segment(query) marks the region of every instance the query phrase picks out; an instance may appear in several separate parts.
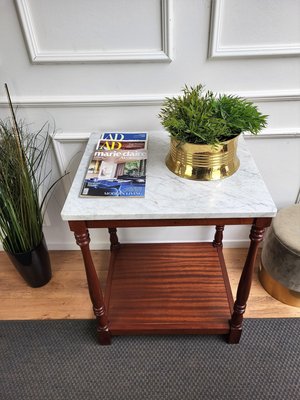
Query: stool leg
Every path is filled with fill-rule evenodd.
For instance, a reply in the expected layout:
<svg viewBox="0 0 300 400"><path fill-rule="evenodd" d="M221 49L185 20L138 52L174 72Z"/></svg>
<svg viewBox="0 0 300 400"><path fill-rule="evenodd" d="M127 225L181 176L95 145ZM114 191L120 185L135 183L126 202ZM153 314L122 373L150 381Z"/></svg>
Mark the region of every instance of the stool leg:
<svg viewBox="0 0 300 400"><path fill-rule="evenodd" d="M260 220L257 220L253 225L249 236L251 241L248 253L243 270L239 283L237 293L236 300L234 304L233 312L230 323L230 330L228 339L228 343L233 343L231 344L239 343L242 331L243 317L246 308L246 304L249 296L251 286L254 267L259 243L263 240L264 228L265 225L260 225Z"/></svg>

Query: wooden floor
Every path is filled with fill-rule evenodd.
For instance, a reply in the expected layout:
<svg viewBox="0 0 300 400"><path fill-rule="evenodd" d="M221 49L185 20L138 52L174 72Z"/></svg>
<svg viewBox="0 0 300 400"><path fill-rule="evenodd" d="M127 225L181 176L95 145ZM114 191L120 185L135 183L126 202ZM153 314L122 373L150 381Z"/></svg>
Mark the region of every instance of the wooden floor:
<svg viewBox="0 0 300 400"><path fill-rule="evenodd" d="M0 320L27 319L80 319L93 318L86 280L80 251L53 251L50 253L52 264L53 278L45 287L33 289L27 286L11 264L5 253L0 252ZM300 308L285 305L274 299L265 292L258 281L256 272L254 278L252 289L245 316L250 318L293 317L300 317ZM223 249L234 298L242 266L246 256L246 249ZM109 257L109 251L92 251L94 260L101 282L105 282Z"/></svg>

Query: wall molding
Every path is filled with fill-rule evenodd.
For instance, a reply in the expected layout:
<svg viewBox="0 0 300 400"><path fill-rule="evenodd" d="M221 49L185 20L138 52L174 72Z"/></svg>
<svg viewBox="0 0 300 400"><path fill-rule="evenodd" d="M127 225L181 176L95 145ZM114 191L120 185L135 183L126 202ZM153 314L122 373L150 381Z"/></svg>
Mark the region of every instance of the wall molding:
<svg viewBox="0 0 300 400"><path fill-rule="evenodd" d="M53 147L55 155L58 165L60 174L64 173L67 167L69 161L65 155L63 148L63 143L76 143L80 142L83 143L87 142L92 132L78 132L74 133L70 132L65 132L61 133L56 133L52 139L53 143ZM246 140L261 139L275 139L296 138L296 139L300 138L300 126L299 129L287 128L265 129L262 134L257 135L245 134L244 137Z"/></svg>
<svg viewBox="0 0 300 400"><path fill-rule="evenodd" d="M289 90L270 90L252 91L244 92L246 91L229 92L226 94L232 94L240 97L245 98L253 102L270 102L293 101L300 101L300 89L291 89Z"/></svg>
<svg viewBox="0 0 300 400"><path fill-rule="evenodd" d="M161 106L166 97L171 97L180 95L182 93L167 93L163 94L127 95L99 95L89 96L83 95L61 96L13 96L13 103L15 106L27 108L32 108L71 107L106 107L139 106ZM235 95L247 99L256 103L261 102L275 102L296 101L300 101L300 89L292 89L290 90L273 90L251 91L247 92L239 91L223 92L225 93ZM8 103L6 98L2 97L0 99L0 107L8 107Z"/></svg>
<svg viewBox="0 0 300 400"><path fill-rule="evenodd" d="M59 171L61 177L64 175L68 168L68 165L70 161L67 157L63 149L64 143L86 143L88 140L91 133L89 132L70 133L62 132L56 132L52 137L53 149ZM66 197L69 190L72 182L69 176L66 176L62 181L63 186Z"/></svg>
<svg viewBox="0 0 300 400"><path fill-rule="evenodd" d="M300 126L298 129L290 128L267 128L264 130L259 135L245 134L244 133L244 137L246 140L251 139L249 140L268 139L299 139L300 137Z"/></svg>
<svg viewBox="0 0 300 400"><path fill-rule="evenodd" d="M229 58L231 57L240 58L273 56L296 56L300 55L300 43L273 44L267 45L258 45L252 46L248 45L244 46L222 46L220 40L223 21L223 10L225 6L225 0L213 0L212 3L210 30L209 55L210 58Z"/></svg>
<svg viewBox="0 0 300 400"><path fill-rule="evenodd" d="M64 143L86 143L90 136L91 132L58 132L52 137L53 149L54 153L58 167L61 177L67 169L70 161L64 151L63 147ZM261 134L257 135L245 134L244 137L247 140L275 139L300 139L300 126L299 129L286 128L274 129L265 129ZM63 186L65 194L67 196L71 184L71 180L68 176L63 181Z"/></svg>
<svg viewBox="0 0 300 400"><path fill-rule="evenodd" d="M14 96L13 102L16 106L29 108L48 107L109 107L132 106L144 106L161 105L164 99L164 95L114 95L100 96L102 95L88 96L84 95L80 96ZM0 98L0 107L8 106L7 102L4 98Z"/></svg>
<svg viewBox="0 0 300 400"><path fill-rule="evenodd" d="M147 51L140 50L132 51L103 51L105 50L72 52L73 51L46 51L40 48L38 44L37 35L35 31L30 9L27 0L15 0L16 7L29 55L32 63L41 64L46 64L53 63L57 64L66 63L107 63L130 62L171 62L171 37L172 31L171 27L172 19L171 15L172 11L172 0L159 0L161 5L161 16L160 20L161 26L161 50Z"/></svg>
<svg viewBox="0 0 300 400"><path fill-rule="evenodd" d="M74 133L62 133L58 132L53 135L52 139L53 147L57 163L59 168L59 172L61 176L65 173L69 161L65 155L63 151L62 147L64 143L71 143L69 142L76 143L80 142L84 143L87 142L91 133L86 132Z"/></svg>

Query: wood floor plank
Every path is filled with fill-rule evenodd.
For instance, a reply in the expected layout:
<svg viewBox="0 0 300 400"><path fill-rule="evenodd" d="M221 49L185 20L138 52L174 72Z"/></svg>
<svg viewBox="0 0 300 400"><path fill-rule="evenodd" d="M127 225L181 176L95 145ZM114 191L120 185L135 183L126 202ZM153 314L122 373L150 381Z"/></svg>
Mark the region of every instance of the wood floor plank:
<svg viewBox="0 0 300 400"><path fill-rule="evenodd" d="M33 289L27 286L15 270L4 252L0 252L0 320L35 319L74 319L93 318L84 270L80 251L51 251L50 255L52 263L53 278L45 287ZM270 296L261 286L255 273L251 291L245 316L251 318L261 318L300 317L300 308L284 305ZM234 298L242 266L246 256L247 249L223 249ZM96 268L99 275L104 290L109 260L109 251L92 251Z"/></svg>

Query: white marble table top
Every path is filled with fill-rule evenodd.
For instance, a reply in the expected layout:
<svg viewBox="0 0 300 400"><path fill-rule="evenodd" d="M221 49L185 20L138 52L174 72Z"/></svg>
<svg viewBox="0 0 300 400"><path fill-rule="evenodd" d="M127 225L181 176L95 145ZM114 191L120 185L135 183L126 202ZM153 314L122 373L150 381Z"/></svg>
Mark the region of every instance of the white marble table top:
<svg viewBox="0 0 300 400"><path fill-rule="evenodd" d="M149 138L145 197L141 198L99 197L80 197L80 193L91 155L95 147L100 134L92 134L90 138L63 208L61 215L63 220L87 220L146 219L223 218L272 217L276 215L276 207L255 164L243 138L239 138L238 155L240 159L240 166L237 172L230 177L217 181L194 181L181 178L172 173L165 165L165 160L169 147L169 135L165 132L149 132Z"/></svg>

